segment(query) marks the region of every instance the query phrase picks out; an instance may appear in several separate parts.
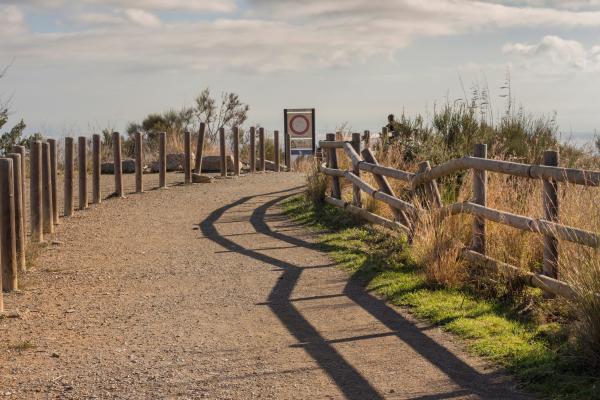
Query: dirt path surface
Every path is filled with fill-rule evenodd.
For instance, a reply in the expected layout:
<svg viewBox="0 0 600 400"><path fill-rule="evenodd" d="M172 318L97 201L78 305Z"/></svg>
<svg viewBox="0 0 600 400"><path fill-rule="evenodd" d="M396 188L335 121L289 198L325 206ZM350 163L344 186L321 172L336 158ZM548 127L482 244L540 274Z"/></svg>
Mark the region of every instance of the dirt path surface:
<svg viewBox="0 0 600 400"><path fill-rule="evenodd" d="M110 200L63 221L31 271L22 280L22 292L5 296L6 309L19 311L22 317L0 319L0 394L10 398L227 399L383 399L525 399L501 373L464 353L451 337L434 328L415 322L413 318L364 291L356 282L350 282L315 245L310 233L284 218L277 203L300 189L303 179L300 175L271 173L218 181L210 185L179 186Z"/></svg>

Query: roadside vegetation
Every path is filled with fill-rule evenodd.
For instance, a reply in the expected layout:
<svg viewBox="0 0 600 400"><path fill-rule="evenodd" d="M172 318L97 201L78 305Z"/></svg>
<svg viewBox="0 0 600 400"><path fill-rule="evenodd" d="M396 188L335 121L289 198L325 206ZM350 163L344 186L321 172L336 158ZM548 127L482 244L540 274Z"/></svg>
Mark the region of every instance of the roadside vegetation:
<svg viewBox="0 0 600 400"><path fill-rule="evenodd" d="M559 277L578 289L575 301L545 297L540 290L527 286L519 276L506 276L481 270L468 264L459 257L459 251L470 243L472 218L461 214L438 222L424 216L419 222L411 244L407 245L405 239L359 223L341 211L322 204L329 184L314 166L307 169L307 190L305 196L288 202L285 208L298 220L330 232L322 237L322 242L340 264L367 282L368 288L384 295L395 304L409 307L412 312L467 340L473 352L491 359L513 372L527 388L550 398L565 399L600 399L600 251L560 241ZM423 116L390 118L388 126L393 138L384 143L375 141L372 145L380 164L416 173L418 163L427 159L434 165L470 154L475 143L487 143L488 157L527 163L540 163L544 150L559 150L561 166L600 170L599 149L578 147L560 142L555 115L535 117L514 106L515 102L508 94L506 108L500 116L492 115L488 91L474 88L468 101L459 100L436 107L429 119ZM541 236L487 221L486 251L489 256L518 267L524 271L541 272L543 241ZM536 218L543 218L541 181L488 173L488 207ZM600 233L600 189L560 184L560 223ZM471 200L471 173L461 172L437 182L445 204ZM363 203L372 212L393 219L389 206L369 198ZM418 204L409 187L400 182L391 181L394 190L401 199ZM350 185L342 180L344 198L349 201L352 197ZM348 169L347 157L339 152L340 169ZM369 173L361 176L376 186Z"/></svg>

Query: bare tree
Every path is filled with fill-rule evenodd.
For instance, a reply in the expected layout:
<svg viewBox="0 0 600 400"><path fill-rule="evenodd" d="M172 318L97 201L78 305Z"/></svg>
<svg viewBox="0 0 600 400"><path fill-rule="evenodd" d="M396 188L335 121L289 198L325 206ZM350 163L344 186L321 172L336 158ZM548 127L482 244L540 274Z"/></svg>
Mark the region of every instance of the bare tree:
<svg viewBox="0 0 600 400"><path fill-rule="evenodd" d="M211 96L210 89L206 87L196 99L196 105L194 109L195 114L200 122L205 122L206 126L206 135L210 141L216 141L219 129L224 127L229 128L242 125L246 121L249 108L247 104L242 103L238 95L234 93L222 93L220 102L217 106L217 100Z"/></svg>

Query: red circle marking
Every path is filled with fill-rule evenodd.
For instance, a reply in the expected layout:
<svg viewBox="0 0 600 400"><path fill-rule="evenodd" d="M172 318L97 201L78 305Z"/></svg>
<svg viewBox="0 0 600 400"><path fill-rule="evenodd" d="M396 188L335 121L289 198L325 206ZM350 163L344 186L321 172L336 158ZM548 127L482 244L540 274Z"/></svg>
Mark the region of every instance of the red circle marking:
<svg viewBox="0 0 600 400"><path fill-rule="evenodd" d="M293 133L297 135L304 135L308 132L310 125L309 121L307 117L303 115L296 115L291 118L290 123L290 128ZM298 118L304 122L304 127L305 128L296 130L294 124L297 123L302 123L301 121L297 121Z"/></svg>

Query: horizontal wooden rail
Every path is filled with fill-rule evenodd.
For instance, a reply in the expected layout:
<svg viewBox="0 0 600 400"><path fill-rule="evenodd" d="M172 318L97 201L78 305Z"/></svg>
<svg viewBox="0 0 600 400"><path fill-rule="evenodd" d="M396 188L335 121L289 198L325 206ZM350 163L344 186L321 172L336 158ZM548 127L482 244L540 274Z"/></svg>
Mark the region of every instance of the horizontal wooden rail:
<svg viewBox="0 0 600 400"><path fill-rule="evenodd" d="M526 231L547 235L555 238L572 242L595 248L600 248L600 235L587 231L540 219L536 219L522 216L486 207L476 204L468 202L456 203L440 209L437 217L442 219L450 215L465 214L469 214Z"/></svg>
<svg viewBox="0 0 600 400"><path fill-rule="evenodd" d="M558 295L570 299L576 298L576 293L570 285L566 283L547 276L522 270L515 266L502 262L468 249L463 249L461 253L461 258L478 266L500 273L505 273L514 276L519 276L525 279L527 284L541 289L554 295Z"/></svg>
<svg viewBox="0 0 600 400"><path fill-rule="evenodd" d="M358 163L358 169L376 174L377 174L396 179L410 183L413 179L416 174L396 169L373 164L362 161Z"/></svg>
<svg viewBox="0 0 600 400"><path fill-rule="evenodd" d="M320 141L319 143L319 147L322 148L331 148L335 149L340 148L340 149L344 147L345 141Z"/></svg>
<svg viewBox="0 0 600 400"><path fill-rule="evenodd" d="M363 218L369 222L375 224L380 225L391 230L398 231L408 234L411 232L409 228L397 222L395 222L375 214L371 213L364 209L354 206L351 204L335 198L328 196L325 197L325 202L329 204L346 210L352 214L359 216Z"/></svg>
<svg viewBox="0 0 600 400"><path fill-rule="evenodd" d="M326 175L330 176L339 177L344 177L344 175L346 171L338 169L332 168L327 167L324 163L323 164L319 166L319 170Z"/></svg>

